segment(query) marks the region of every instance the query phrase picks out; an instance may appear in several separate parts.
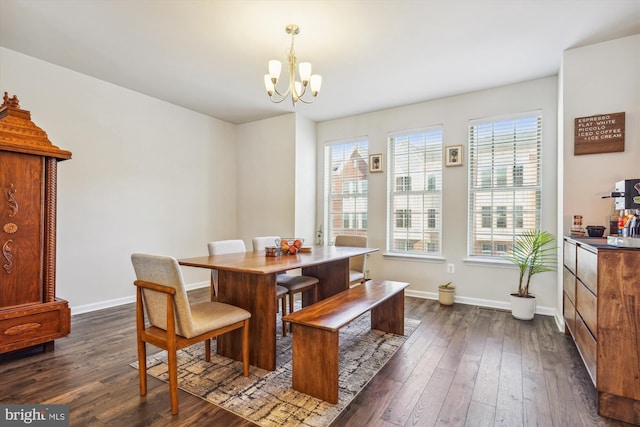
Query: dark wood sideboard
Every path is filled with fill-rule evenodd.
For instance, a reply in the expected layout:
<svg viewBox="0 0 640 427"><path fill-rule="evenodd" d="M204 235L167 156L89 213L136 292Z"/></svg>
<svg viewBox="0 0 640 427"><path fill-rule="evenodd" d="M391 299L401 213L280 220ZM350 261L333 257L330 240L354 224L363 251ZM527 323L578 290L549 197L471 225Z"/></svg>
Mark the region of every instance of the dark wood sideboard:
<svg viewBox="0 0 640 427"><path fill-rule="evenodd" d="M0 106L0 354L43 344L45 351L53 350L54 340L70 334L70 311L67 301L56 298L56 221L57 163L71 158L71 153L54 146L49 140L46 133L32 122L30 111L21 110L16 96L10 98L5 91L3 102Z"/></svg>
<svg viewBox="0 0 640 427"><path fill-rule="evenodd" d="M572 336L598 394L598 413L604 416L640 425L640 249L618 248L606 245L606 239L565 237L564 242L563 294L564 300L563 307L566 333Z"/></svg>

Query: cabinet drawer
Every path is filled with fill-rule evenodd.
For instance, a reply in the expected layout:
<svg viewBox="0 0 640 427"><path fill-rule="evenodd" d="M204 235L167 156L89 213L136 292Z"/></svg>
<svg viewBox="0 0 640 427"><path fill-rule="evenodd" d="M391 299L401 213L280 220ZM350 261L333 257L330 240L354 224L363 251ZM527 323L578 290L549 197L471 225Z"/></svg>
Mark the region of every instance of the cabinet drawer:
<svg viewBox="0 0 640 427"><path fill-rule="evenodd" d="M591 293L590 290L585 287L579 280L576 287L576 309L596 340L597 340L597 297Z"/></svg>
<svg viewBox="0 0 640 427"><path fill-rule="evenodd" d="M576 315L576 326L575 341L593 383L597 386L596 381L597 356L596 343L595 339L593 337L579 315Z"/></svg>
<svg viewBox="0 0 640 427"><path fill-rule="evenodd" d="M568 296L565 292L563 295L563 313L566 329L575 339L575 327L576 311L575 307L572 302L568 297Z"/></svg>
<svg viewBox="0 0 640 427"><path fill-rule="evenodd" d="M563 270L563 289L566 296L570 299L573 304L575 304L576 281L576 277L568 268L564 267Z"/></svg>
<svg viewBox="0 0 640 427"><path fill-rule="evenodd" d="M563 263L574 275L576 272L576 244L565 240L563 246L563 255L564 259Z"/></svg>
<svg viewBox="0 0 640 427"><path fill-rule="evenodd" d="M591 291L595 295L597 295L597 254L586 249L578 245L576 253L576 275Z"/></svg>
<svg viewBox="0 0 640 427"><path fill-rule="evenodd" d="M70 311L66 301L59 300L55 302L14 308L0 311L0 353L45 343L67 335L70 331Z"/></svg>

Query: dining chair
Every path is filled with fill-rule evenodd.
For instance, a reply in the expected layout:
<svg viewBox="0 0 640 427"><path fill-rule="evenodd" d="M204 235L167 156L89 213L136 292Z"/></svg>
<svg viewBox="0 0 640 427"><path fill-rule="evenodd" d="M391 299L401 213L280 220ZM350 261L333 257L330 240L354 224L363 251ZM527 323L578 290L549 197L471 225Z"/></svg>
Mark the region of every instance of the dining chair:
<svg viewBox="0 0 640 427"><path fill-rule="evenodd" d="M365 282L365 270L366 258L365 254L349 258L349 269L350 267L349 275L350 287L358 285ZM345 235L338 235L335 239L335 246L362 247L367 247L367 236Z"/></svg>
<svg viewBox="0 0 640 427"><path fill-rule="evenodd" d="M134 253L131 257L137 280L133 281L136 288L136 321L140 395L145 396L147 391L146 370L146 344L148 343L167 351L171 409L172 414L178 414L177 350L187 347L199 342L205 341L205 361L210 362L211 338L235 330L242 330L242 351L243 373L245 377L249 377L249 320L252 314L241 308L224 303L214 302L190 303L187 295L181 270L176 259L168 256Z"/></svg>
<svg viewBox="0 0 640 427"><path fill-rule="evenodd" d="M294 294L301 293L310 290L313 294L313 301L316 302L318 298L317 288L319 281L316 277L283 273L279 273L276 277L276 282L279 287L284 287L288 296L289 306L289 313L294 312ZM264 250L268 246L275 246L277 241L281 240L279 236L261 236L252 239L253 250L256 251ZM283 336L287 336L287 331L286 322L282 321ZM282 317L286 314L284 310L284 301L282 305L283 309Z"/></svg>
<svg viewBox="0 0 640 427"><path fill-rule="evenodd" d="M213 241L208 243L208 249L209 255L219 255L233 253L246 252L246 247L243 240L237 239ZM211 273L211 300L213 301L217 300L218 292L218 271L212 268Z"/></svg>

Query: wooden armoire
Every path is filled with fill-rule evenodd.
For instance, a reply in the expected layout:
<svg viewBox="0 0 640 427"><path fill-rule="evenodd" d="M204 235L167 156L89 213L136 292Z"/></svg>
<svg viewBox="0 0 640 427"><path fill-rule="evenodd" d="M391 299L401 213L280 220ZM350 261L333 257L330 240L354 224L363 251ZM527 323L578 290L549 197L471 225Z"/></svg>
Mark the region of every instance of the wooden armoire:
<svg viewBox="0 0 640 427"><path fill-rule="evenodd" d="M56 298L56 218L57 162L71 158L71 153L54 146L49 140L46 133L32 122L30 112L20 109L19 102L15 94L11 99L5 91L0 111L0 353L42 345L46 351L53 349L54 340L70 334L70 311L67 301Z"/></svg>

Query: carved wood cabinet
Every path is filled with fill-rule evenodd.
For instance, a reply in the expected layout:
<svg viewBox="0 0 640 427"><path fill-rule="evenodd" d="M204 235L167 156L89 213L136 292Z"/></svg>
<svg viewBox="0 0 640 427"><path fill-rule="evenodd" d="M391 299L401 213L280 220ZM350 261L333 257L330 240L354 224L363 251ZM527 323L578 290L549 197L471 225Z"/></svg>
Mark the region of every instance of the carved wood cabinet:
<svg viewBox="0 0 640 427"><path fill-rule="evenodd" d="M563 278L564 300L564 314L566 333L572 336L598 393L598 414L640 426L640 249L617 248L606 245L606 239L564 237L564 274Z"/></svg>
<svg viewBox="0 0 640 427"><path fill-rule="evenodd" d="M17 97L9 98L6 91L0 109L0 333L0 354L11 351L42 344L46 350L52 350L55 339L68 335L70 331L70 311L67 301L56 298L56 218L57 162L71 158L71 153L54 146L49 140L46 133L32 122L30 112L20 109Z"/></svg>

